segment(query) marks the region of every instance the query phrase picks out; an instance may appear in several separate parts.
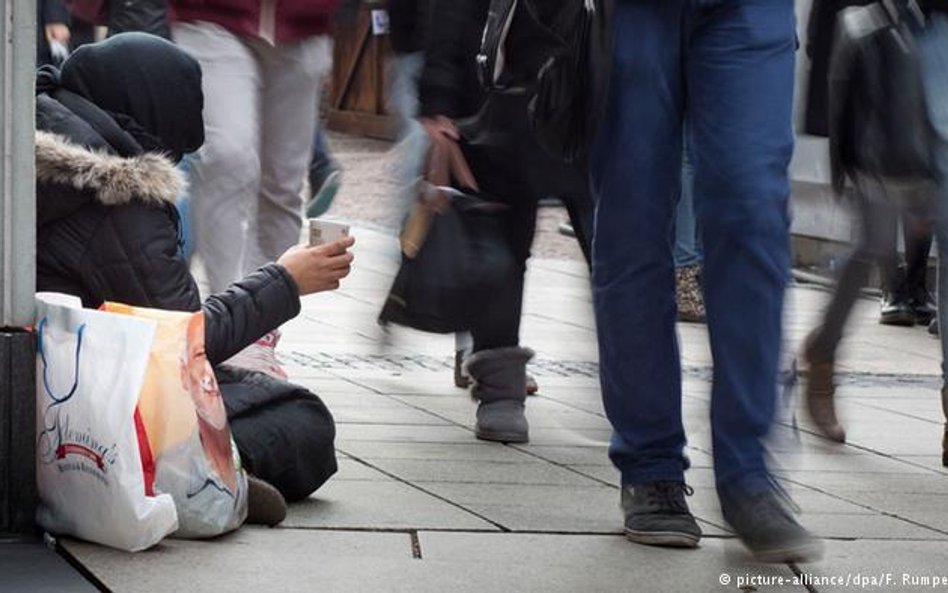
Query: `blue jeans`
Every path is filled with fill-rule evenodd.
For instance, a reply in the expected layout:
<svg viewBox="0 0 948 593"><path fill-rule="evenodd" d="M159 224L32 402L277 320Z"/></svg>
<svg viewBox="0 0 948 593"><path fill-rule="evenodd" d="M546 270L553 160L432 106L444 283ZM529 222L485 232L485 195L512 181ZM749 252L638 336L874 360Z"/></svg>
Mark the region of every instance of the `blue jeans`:
<svg viewBox="0 0 948 593"><path fill-rule="evenodd" d="M701 264L702 257L697 223L694 208L694 168L692 164L686 147L682 154L681 187L677 206L675 226L674 260L676 268L697 265Z"/></svg>
<svg viewBox="0 0 948 593"><path fill-rule="evenodd" d="M721 495L742 494L771 487L761 439L771 428L775 406L783 297L789 273L788 167L794 146L791 119L794 77L795 23L793 0L749 0L716 3L705 0L645 0L617 3L615 61L607 113L593 149L591 175L596 211L593 263L594 301L599 331L601 382L606 412L615 430L609 453L625 484L683 480L685 436L681 416L681 367L676 333L675 282L672 242L676 195L680 183L683 121L688 119L688 141L695 168L695 203L704 249L703 279L714 368L711 415L717 488Z"/></svg>
<svg viewBox="0 0 948 593"><path fill-rule="evenodd" d="M938 309L940 336L943 355L943 376L948 378L948 308L948 104L945 99L948 95L948 17L936 15L932 20L920 44L924 68L924 80L930 119L934 132L934 146L933 154L938 185L935 197L936 207L936 231L938 254Z"/></svg>

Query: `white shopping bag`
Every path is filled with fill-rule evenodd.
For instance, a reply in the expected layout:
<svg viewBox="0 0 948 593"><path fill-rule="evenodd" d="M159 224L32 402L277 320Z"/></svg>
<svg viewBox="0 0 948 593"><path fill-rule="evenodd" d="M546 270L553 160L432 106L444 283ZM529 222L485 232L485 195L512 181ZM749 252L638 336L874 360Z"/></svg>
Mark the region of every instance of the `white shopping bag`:
<svg viewBox="0 0 948 593"><path fill-rule="evenodd" d="M155 332L155 322L82 308L77 298L42 292L37 295L37 479L40 498L37 521L46 530L134 552L151 547L177 528L178 519L172 498L165 494L148 497L134 418Z"/></svg>

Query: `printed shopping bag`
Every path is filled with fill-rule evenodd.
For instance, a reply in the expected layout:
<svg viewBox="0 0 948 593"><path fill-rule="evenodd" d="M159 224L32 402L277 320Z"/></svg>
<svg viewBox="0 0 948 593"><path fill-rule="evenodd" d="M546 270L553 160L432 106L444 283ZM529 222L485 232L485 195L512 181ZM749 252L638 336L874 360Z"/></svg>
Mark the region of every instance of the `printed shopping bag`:
<svg viewBox="0 0 948 593"><path fill-rule="evenodd" d="M78 298L44 292L36 296L38 348L37 361L37 480L40 499L36 520L44 529L129 551L143 550L157 543L179 526L174 504L169 495L148 496L133 416L145 375L156 322L81 308Z"/></svg>
<svg viewBox="0 0 948 593"><path fill-rule="evenodd" d="M203 313L183 313L135 307L106 302L104 310L156 322L156 333L152 343L149 362L138 400L138 413L142 437L143 464L147 475L153 467L154 491L172 495L177 510L179 527L172 537L193 538L212 537L238 528L247 516L247 483L238 452L231 435L223 402L213 369L206 357L204 347L205 326Z"/></svg>

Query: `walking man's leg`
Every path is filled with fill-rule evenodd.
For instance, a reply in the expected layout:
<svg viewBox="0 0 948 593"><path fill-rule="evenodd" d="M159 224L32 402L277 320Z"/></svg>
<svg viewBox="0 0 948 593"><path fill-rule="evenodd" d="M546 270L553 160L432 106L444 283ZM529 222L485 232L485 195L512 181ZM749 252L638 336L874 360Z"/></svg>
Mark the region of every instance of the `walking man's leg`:
<svg viewBox="0 0 948 593"><path fill-rule="evenodd" d="M621 474L626 536L643 544L695 547L701 533L684 500L685 438L681 416L681 372L676 332L675 279L672 252L672 228L680 176L683 100L682 67L682 20L692 0L651 0L638 2L617 3L615 59L609 104L592 157L591 175L596 214L593 260L594 301L599 335L601 379L605 409L614 429L609 455Z"/></svg>
<svg viewBox="0 0 948 593"><path fill-rule="evenodd" d="M206 23L178 23L173 30L175 42L199 61L203 72L205 143L192 163L189 179L191 190L191 210L196 248L206 271L211 294L220 292L242 277L248 213L260 187L260 168L259 155L260 133L258 116L259 104L260 74L256 58L244 41L222 28Z"/></svg>
<svg viewBox="0 0 948 593"><path fill-rule="evenodd" d="M775 404L784 290L789 273L788 169L793 147L792 113L795 41L794 3L790 0L742 0L694 10L686 65L690 139L695 160L696 204L703 233L705 294L714 370L711 410L716 481L724 516L744 542L761 560L779 562L810 560L819 553L819 544L800 526L777 495L778 489L767 469L762 440L772 426Z"/></svg>

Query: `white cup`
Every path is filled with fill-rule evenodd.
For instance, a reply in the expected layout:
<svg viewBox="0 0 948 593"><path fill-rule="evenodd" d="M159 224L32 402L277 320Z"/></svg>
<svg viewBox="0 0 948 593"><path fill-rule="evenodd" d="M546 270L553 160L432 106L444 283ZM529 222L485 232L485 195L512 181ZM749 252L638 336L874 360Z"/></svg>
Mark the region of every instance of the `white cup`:
<svg viewBox="0 0 948 593"><path fill-rule="evenodd" d="M349 226L342 223L327 221L319 219L309 219L309 246L315 246L333 242L343 237L349 236Z"/></svg>

